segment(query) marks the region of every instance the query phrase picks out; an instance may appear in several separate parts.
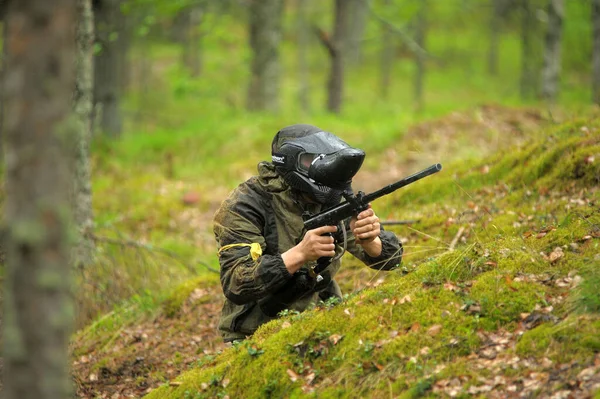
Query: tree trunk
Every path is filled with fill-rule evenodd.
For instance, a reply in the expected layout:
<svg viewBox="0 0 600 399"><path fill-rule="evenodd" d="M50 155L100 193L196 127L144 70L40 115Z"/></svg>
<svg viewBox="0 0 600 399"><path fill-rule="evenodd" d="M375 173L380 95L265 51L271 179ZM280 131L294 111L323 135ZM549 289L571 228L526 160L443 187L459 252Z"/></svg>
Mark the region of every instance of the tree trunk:
<svg viewBox="0 0 600 399"><path fill-rule="evenodd" d="M191 6L184 11L187 13L187 23L183 35L183 39L181 43L182 47L182 62L193 77L201 76L200 75L202 71L201 44L202 36L200 28L203 17L203 9L199 6Z"/></svg>
<svg viewBox="0 0 600 399"><path fill-rule="evenodd" d="M559 91L559 83L561 68L562 27L564 15L564 7L563 0L549 0L548 5L548 23L545 41L544 64L542 72L542 80L541 93L543 98L551 102L555 102Z"/></svg>
<svg viewBox="0 0 600 399"><path fill-rule="evenodd" d="M352 29L348 29L347 44L347 60L349 64L358 65L362 60L362 43L364 39L364 34L368 19L368 3L364 0L347 0L349 3L349 25Z"/></svg>
<svg viewBox="0 0 600 399"><path fill-rule="evenodd" d="M20 0L10 2L8 12L6 95L6 190L7 196L4 209L8 240L8 256L4 292L3 343L4 373L3 398L8 399L62 399L70 397L71 387L67 350L73 315L70 287L69 242L68 228L70 187L68 167L69 143L76 135L70 115L72 108L72 92L75 85L75 29L77 4L76 0Z"/></svg>
<svg viewBox="0 0 600 399"><path fill-rule="evenodd" d="M279 89L280 71L279 48L282 32L283 0L251 0L249 10L249 36L252 53L251 70L251 79L248 92L247 106L249 110L258 111L277 111L279 107Z"/></svg>
<svg viewBox="0 0 600 399"><path fill-rule="evenodd" d="M535 22L535 18L533 6L529 0L521 0L521 77L520 88L521 98L525 100L534 98L536 94L536 83L534 40Z"/></svg>
<svg viewBox="0 0 600 399"><path fill-rule="evenodd" d="M5 103L5 85L6 63L6 54L7 22L4 17L5 10L0 9L0 14L2 17L2 57L0 60L1 69L0 70L0 162L4 162L4 125ZM0 252L3 249L0 244ZM2 6L5 9L6 5Z"/></svg>
<svg viewBox="0 0 600 399"><path fill-rule="evenodd" d="M498 75L498 57L500 37L501 15L501 7L500 2L503 0L490 0L491 5L490 22L490 44L488 54L488 72L492 75Z"/></svg>
<svg viewBox="0 0 600 399"><path fill-rule="evenodd" d="M336 113L340 113L343 99L344 77L345 47L345 40L348 36L348 24L349 4L348 0L335 0L335 13L334 30L330 45L331 65L330 73L328 83L328 111Z"/></svg>
<svg viewBox="0 0 600 399"><path fill-rule="evenodd" d="M416 67L414 85L415 111L419 112L422 111L424 107L424 92L425 68L425 59L426 55L422 52L417 52L415 55ZM425 49L426 45L427 23L427 9L428 5L426 0L421 0L419 10L417 16L415 42L420 48Z"/></svg>
<svg viewBox="0 0 600 399"><path fill-rule="evenodd" d="M592 0L592 15L593 37L592 73L593 75L592 80L593 102L596 104L600 105L600 0Z"/></svg>
<svg viewBox="0 0 600 399"><path fill-rule="evenodd" d="M381 52L380 56L381 68L380 91L382 99L387 99L389 94L389 87L391 83L391 76L393 61L394 60L393 33L387 23L382 23L381 26L382 31ZM390 4L390 0L385 0L386 7Z"/></svg>
<svg viewBox="0 0 600 399"><path fill-rule="evenodd" d="M93 17L90 0L77 0L79 17L77 35L76 87L73 108L78 121L77 136L74 145L73 183L74 187L72 200L75 225L79 234L78 241L74 255L74 264L80 266L91 265L94 251L94 245L88 234L93 227L92 195L89 156L90 143L92 135L93 83L93 42L94 38L93 25Z"/></svg>
<svg viewBox="0 0 600 399"><path fill-rule="evenodd" d="M120 45L119 40L123 39L120 35L119 26L122 19L120 8L121 0L96 0L94 4L95 28L97 41L101 47L100 52L95 55L94 76L94 101L95 115L100 114L99 126L102 132L112 137L119 137L122 131L122 116L120 106L122 61L119 57L123 54L119 49Z"/></svg>
<svg viewBox="0 0 600 399"><path fill-rule="evenodd" d="M297 32L298 48L297 52L298 58L298 76L299 82L298 95L298 99L301 110L305 113L308 113L310 109L309 92L309 81L308 52L310 42L309 37L309 31L307 11L309 0L297 0Z"/></svg>

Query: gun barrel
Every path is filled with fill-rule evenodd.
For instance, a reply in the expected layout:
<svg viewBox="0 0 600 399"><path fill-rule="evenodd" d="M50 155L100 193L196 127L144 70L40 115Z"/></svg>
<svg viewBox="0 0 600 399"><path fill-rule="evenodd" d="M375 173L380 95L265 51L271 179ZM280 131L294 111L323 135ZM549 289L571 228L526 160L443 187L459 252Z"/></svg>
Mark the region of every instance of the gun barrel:
<svg viewBox="0 0 600 399"><path fill-rule="evenodd" d="M393 192L400 188L410 184L425 177L438 172L442 169L442 165L437 163L421 171L382 188L372 193L364 195L357 203L344 202L325 210L305 221L304 226L307 231L325 225L336 225L339 221L358 213L357 210L366 205L370 202L376 199Z"/></svg>
<svg viewBox="0 0 600 399"><path fill-rule="evenodd" d="M438 172L442 169L442 165L439 162L425 169L382 188L372 193L365 195L365 201L368 202L372 201L383 196L391 193L401 188L417 181L423 178Z"/></svg>

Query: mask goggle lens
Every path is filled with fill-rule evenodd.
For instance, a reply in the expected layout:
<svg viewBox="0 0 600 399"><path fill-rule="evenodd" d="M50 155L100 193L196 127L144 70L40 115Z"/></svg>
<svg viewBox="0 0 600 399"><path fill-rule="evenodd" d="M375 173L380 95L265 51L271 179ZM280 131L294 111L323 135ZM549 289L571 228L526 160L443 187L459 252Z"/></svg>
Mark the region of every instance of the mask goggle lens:
<svg viewBox="0 0 600 399"><path fill-rule="evenodd" d="M298 159L298 169L301 171L308 172L309 169L311 165L314 160L318 155L316 154L302 153Z"/></svg>

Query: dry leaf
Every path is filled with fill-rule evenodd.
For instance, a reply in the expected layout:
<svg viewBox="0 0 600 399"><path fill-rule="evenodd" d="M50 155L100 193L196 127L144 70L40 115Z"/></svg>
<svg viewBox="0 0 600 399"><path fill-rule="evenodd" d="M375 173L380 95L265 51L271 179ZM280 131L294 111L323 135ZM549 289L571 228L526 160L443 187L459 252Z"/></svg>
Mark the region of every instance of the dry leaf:
<svg viewBox="0 0 600 399"><path fill-rule="evenodd" d="M170 383L169 381L169 386L176 387L181 386L182 384L182 382L178 381L171 381Z"/></svg>
<svg viewBox="0 0 600 399"><path fill-rule="evenodd" d="M460 291L460 289L455 285L451 283L447 282L445 282L443 287L446 291L447 290L454 292Z"/></svg>
<svg viewBox="0 0 600 399"><path fill-rule="evenodd" d="M418 331L420 328L420 323L416 322L411 326L410 330L414 332Z"/></svg>
<svg viewBox="0 0 600 399"><path fill-rule="evenodd" d="M344 337L341 335L337 334L333 334L328 338L330 342L334 345L335 345Z"/></svg>
<svg viewBox="0 0 600 399"><path fill-rule="evenodd" d="M286 371L292 382L296 382L297 381L299 377L297 373L290 369L287 369Z"/></svg>
<svg viewBox="0 0 600 399"><path fill-rule="evenodd" d="M427 334L431 336L434 336L439 334L440 333L442 329L442 325L438 324L432 326L427 330Z"/></svg>
<svg viewBox="0 0 600 399"><path fill-rule="evenodd" d="M564 255L563 251L561 247L557 247L550 253L549 257L549 261L552 263L553 263L564 256Z"/></svg>
<svg viewBox="0 0 600 399"><path fill-rule="evenodd" d="M285 329L291 327L291 323L288 321L284 321L281 326L282 329Z"/></svg>
<svg viewBox="0 0 600 399"><path fill-rule="evenodd" d="M412 302L411 297L408 295L404 296L404 297L400 299L399 303L401 304L408 303Z"/></svg>

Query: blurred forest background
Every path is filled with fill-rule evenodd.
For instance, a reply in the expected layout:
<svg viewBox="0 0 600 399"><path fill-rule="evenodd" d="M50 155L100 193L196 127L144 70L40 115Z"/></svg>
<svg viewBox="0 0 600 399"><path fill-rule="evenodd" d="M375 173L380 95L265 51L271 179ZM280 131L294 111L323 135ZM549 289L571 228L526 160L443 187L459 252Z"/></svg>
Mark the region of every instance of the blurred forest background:
<svg viewBox="0 0 600 399"><path fill-rule="evenodd" d="M73 210L80 235L74 270L77 329L93 324L120 309L119 317L138 319L140 309L151 312L174 287L193 278L214 279L218 269L211 227L212 213L233 187L254 173L257 162L270 159L270 140L281 127L296 123L312 123L367 151L364 173L356 177L358 185L371 190L431 163L473 159L500 149L504 143L525 141L530 128L596 114L600 98L600 0L203 0L59 0L56 7L76 7L77 35L74 89L69 92L77 122L66 168L75 174L66 180L76 195ZM10 37L18 37L29 11L42 9L44 0L2 1L5 54L3 58L3 144L6 176L2 196L6 224L15 225L19 214L12 211L37 191L12 196L7 187L17 187L20 176L12 162L30 137L17 138L15 95L23 88ZM10 234L6 248L19 248L19 237ZM392 207L380 211L384 219L398 216ZM126 313L135 304L135 314Z"/></svg>

